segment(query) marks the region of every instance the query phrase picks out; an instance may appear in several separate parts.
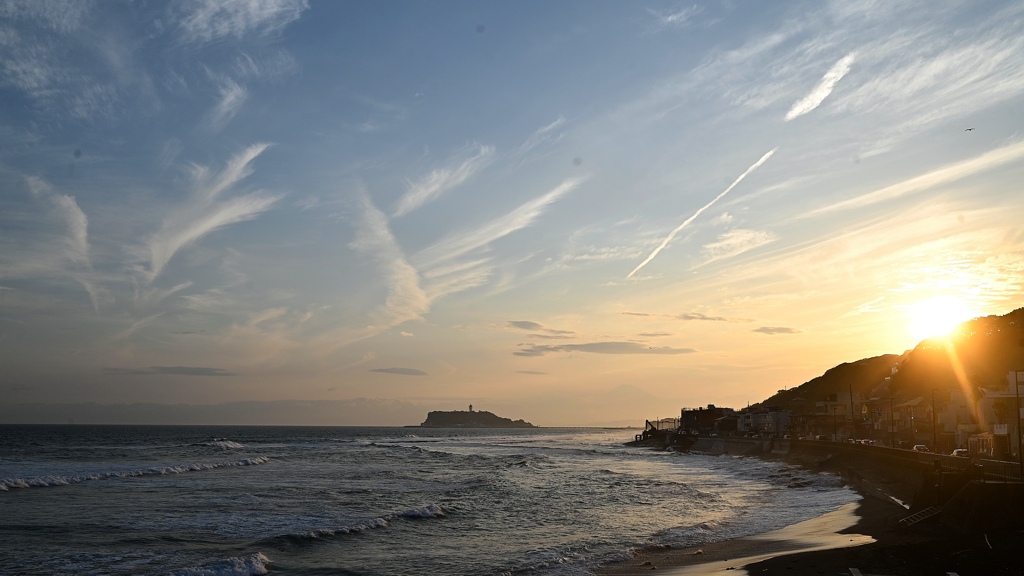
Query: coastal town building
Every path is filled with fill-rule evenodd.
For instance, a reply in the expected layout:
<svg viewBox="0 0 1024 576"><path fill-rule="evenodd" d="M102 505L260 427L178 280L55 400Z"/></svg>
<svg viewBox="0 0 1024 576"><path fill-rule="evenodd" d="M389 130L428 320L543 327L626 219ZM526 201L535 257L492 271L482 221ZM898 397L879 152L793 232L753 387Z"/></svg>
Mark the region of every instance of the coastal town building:
<svg viewBox="0 0 1024 576"><path fill-rule="evenodd" d="M1024 392L1024 372L1009 371L1006 377L1006 386L998 389L980 388L981 396L977 402L977 423L974 428L975 432L968 436L968 443L980 453L999 458L1018 458L1021 450L1021 409Z"/></svg>
<svg viewBox="0 0 1024 576"><path fill-rule="evenodd" d="M926 395L907 395L897 394L866 397L852 389L809 398L799 396L778 407L758 405L739 410L709 404L705 407L682 408L679 416L648 421L652 427L692 435L736 435L781 438L787 437L863 443L907 449L920 444L937 453L948 454L957 449L968 449L972 455L1015 460L1019 458L1024 434L1024 371L1007 373L1006 385L963 390L936 388L928 390ZM885 393L893 389L890 375L872 390Z"/></svg>
<svg viewBox="0 0 1024 576"><path fill-rule="evenodd" d="M732 431L736 429L731 419L736 416L736 412L733 408L717 407L713 404L708 404L706 408L701 407L695 408L681 408L679 428L693 434L702 434Z"/></svg>
<svg viewBox="0 0 1024 576"><path fill-rule="evenodd" d="M749 409L742 411L737 417L737 431L742 433L772 436L780 436L790 433L791 412L775 407L766 407L753 410Z"/></svg>

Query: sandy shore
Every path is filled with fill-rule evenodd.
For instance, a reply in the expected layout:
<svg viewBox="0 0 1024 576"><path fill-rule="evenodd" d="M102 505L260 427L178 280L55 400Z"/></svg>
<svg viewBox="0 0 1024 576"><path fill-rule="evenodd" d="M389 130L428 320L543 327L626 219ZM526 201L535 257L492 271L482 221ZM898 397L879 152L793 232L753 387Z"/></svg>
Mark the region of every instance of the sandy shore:
<svg viewBox="0 0 1024 576"><path fill-rule="evenodd" d="M857 511L864 507L863 501L846 505L828 514L767 533L690 548L642 551L631 560L607 566L598 573L604 576L623 576L641 574L650 574L651 570L674 576L709 575L720 574L733 576L744 573L743 567L754 563L789 554L864 545L875 541L872 536L845 532L856 526L861 517Z"/></svg>
<svg viewBox="0 0 1024 576"><path fill-rule="evenodd" d="M597 572L601 576L624 576L655 573L677 576L692 575L753 575L760 576L813 574L893 576L945 575L952 573L962 576L1017 575L1024 573L1024 532L995 534L959 535L940 525L919 525L909 528L900 526L897 521L909 514L904 508L889 500L868 496L856 503L847 505L829 514L768 533L690 548L641 551L633 559L605 566Z"/></svg>

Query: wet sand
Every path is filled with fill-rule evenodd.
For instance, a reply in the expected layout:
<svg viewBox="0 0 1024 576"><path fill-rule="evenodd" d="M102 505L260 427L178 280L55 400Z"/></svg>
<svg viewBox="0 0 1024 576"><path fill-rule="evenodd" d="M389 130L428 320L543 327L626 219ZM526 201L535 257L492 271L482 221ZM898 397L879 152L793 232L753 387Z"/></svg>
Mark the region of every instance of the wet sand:
<svg viewBox="0 0 1024 576"><path fill-rule="evenodd" d="M639 551L631 560L605 566L597 572L601 576L626 576L655 573L677 576L708 575L741 575L764 576L818 574L881 576L914 576L932 574L943 576L952 573L962 576L995 576L1024 574L1024 532L992 534L960 535L939 524L919 525L908 528L899 525L898 520L910 514L891 500L867 496L860 501L819 517L768 533L690 548Z"/></svg>
<svg viewBox="0 0 1024 576"><path fill-rule="evenodd" d="M711 575L733 575L744 574L744 566L779 556L812 551L864 545L875 541L873 537L865 534L844 533L857 524L860 518L858 511L865 507L863 501L846 505L833 512L771 532L689 548L640 551L632 560L606 566L598 573L604 576L621 576L648 574L653 570L674 576ZM890 507L882 502L879 506Z"/></svg>

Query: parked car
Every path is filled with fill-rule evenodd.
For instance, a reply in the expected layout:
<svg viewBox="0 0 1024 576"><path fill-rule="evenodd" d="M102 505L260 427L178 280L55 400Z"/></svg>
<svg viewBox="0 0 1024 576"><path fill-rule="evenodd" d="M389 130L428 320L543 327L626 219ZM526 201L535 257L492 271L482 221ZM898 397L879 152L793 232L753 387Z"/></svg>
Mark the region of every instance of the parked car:
<svg viewBox="0 0 1024 576"><path fill-rule="evenodd" d="M967 449L959 448L958 449L954 449L951 454L952 456L961 457L969 457L969 453Z"/></svg>
<svg viewBox="0 0 1024 576"><path fill-rule="evenodd" d="M912 450L918 452L929 452L929 450L927 446L922 444L917 444L913 446Z"/></svg>

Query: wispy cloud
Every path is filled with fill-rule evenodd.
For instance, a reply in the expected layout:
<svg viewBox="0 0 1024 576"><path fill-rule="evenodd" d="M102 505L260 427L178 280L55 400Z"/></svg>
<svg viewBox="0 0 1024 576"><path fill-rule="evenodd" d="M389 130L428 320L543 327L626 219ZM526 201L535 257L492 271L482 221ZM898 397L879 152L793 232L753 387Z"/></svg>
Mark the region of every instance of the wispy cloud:
<svg viewBox="0 0 1024 576"><path fill-rule="evenodd" d="M133 322L132 325L116 334L112 339L113 342L119 341L130 337L136 333L140 329L150 324L161 316L165 314L165 312L160 312Z"/></svg>
<svg viewBox="0 0 1024 576"><path fill-rule="evenodd" d="M569 339L575 336L575 331L548 328L540 323L532 321L510 321L506 324L512 328L523 330L530 331L529 337L533 338L551 340L558 340Z"/></svg>
<svg viewBox="0 0 1024 576"><path fill-rule="evenodd" d="M785 121L789 121L810 112L819 106L831 93L836 85L849 71L855 57L855 53L850 53L841 59L829 69L815 88L803 98L795 102L785 116Z"/></svg>
<svg viewBox="0 0 1024 576"><path fill-rule="evenodd" d="M592 343L552 345L536 345L527 347L513 353L518 356L540 356L551 353L579 351L589 353L619 355L631 354L660 355L690 354L697 351L689 348L674 348L665 346L653 347L634 342L594 342Z"/></svg>
<svg viewBox="0 0 1024 576"><path fill-rule="evenodd" d="M350 244L350 248L373 257L388 284L388 293L385 304L375 312L377 329L382 329L397 325L403 322L419 318L429 310L431 301L420 285L419 275L414 267L408 262L390 230L387 216L373 205L368 195L363 190L360 194L362 205L362 214L357 227L356 236Z"/></svg>
<svg viewBox="0 0 1024 576"><path fill-rule="evenodd" d="M668 27L684 27L689 25L693 17L703 12L703 8L697 5L666 11L657 11L650 8L649 12L656 17L657 21L662 25Z"/></svg>
<svg viewBox="0 0 1024 576"><path fill-rule="evenodd" d="M282 50L266 54L253 54L243 53L236 58L233 68L234 73L241 79L259 81L263 81L281 78L294 73L300 69L299 64L291 54Z"/></svg>
<svg viewBox="0 0 1024 576"><path fill-rule="evenodd" d="M424 274L426 280L424 287L431 301L459 292L482 286L491 280L494 274L494 267L487 264L489 259L468 262L465 267L446 267L442 270L427 270Z"/></svg>
<svg viewBox="0 0 1024 576"><path fill-rule="evenodd" d="M45 2L38 2L30 0L24 1L8 1L0 5L0 16L13 20L20 19L28 19L38 21L48 28L57 32L66 33L79 28L85 16L91 8L91 3L74 0L52 0Z"/></svg>
<svg viewBox="0 0 1024 576"><path fill-rule="evenodd" d="M808 212L798 218L806 218L815 217L833 212L858 208L890 200L952 182L1024 158L1024 140L988 152L970 159L943 167L921 175L878 190Z"/></svg>
<svg viewBox="0 0 1024 576"><path fill-rule="evenodd" d="M973 35L949 34L944 24L959 28L963 24L949 21L962 16L954 13L936 19L930 10L927 19L912 27L905 26L879 27L883 34L858 48L857 60L872 71L871 79L845 92L832 103L837 110L851 110L860 115L872 112L898 119L892 129L905 132L933 122L945 122L953 118L976 112L980 109L1021 93L1024 83L1024 63L1018 56L1024 48L1024 37L1020 33L1019 20L1022 14L1021 5L1010 2L973 25Z"/></svg>
<svg viewBox="0 0 1024 576"><path fill-rule="evenodd" d="M237 0L226 2L219 0L194 0L184 5L186 13L179 24L184 40L191 42L205 43L225 38L240 39L248 35L267 35L278 32L292 22L298 19L308 7L307 0Z"/></svg>
<svg viewBox="0 0 1024 576"><path fill-rule="evenodd" d="M705 211L712 206L729 192L736 186L747 176L767 161L775 152L778 148L775 148L766 153L743 173L728 187L721 193L708 203L699 209L689 218L673 230L651 254L628 274L626 278L631 278L658 255L671 241L678 233L691 223Z"/></svg>
<svg viewBox="0 0 1024 576"><path fill-rule="evenodd" d="M123 375L168 375L205 377L212 376L232 376L236 374L220 368L182 366L152 366L154 367L133 369L129 368L108 368L105 370L108 374Z"/></svg>
<svg viewBox="0 0 1024 576"><path fill-rule="evenodd" d="M852 310L842 315L841 318L846 318L859 315L873 313L878 313L884 311L886 307L879 305L885 302L885 297L876 297L864 303L854 306Z"/></svg>
<svg viewBox="0 0 1024 576"><path fill-rule="evenodd" d="M86 267L90 266L88 235L88 219L77 203L74 197L56 192L48 183L38 177L28 177L27 182L33 195L48 202L53 208L55 214L63 221L67 228L67 234L65 238L65 256L74 263Z"/></svg>
<svg viewBox="0 0 1024 576"><path fill-rule="evenodd" d="M735 322L737 320L719 316L711 316L703 313L695 312L689 312L678 314L656 314L636 312L622 312L623 315L627 315L641 317L668 317L676 320L691 321L729 322Z"/></svg>
<svg viewBox="0 0 1024 576"><path fill-rule="evenodd" d="M556 132L556 129L565 124L566 119L560 116L554 121L536 130L520 147L516 152L517 155L523 155L540 145L545 143L558 141L562 137L561 133Z"/></svg>
<svg viewBox="0 0 1024 576"><path fill-rule="evenodd" d="M221 130L226 126L244 104L248 97L248 92L246 88L240 85L231 79L224 79L219 88L218 102L211 112L210 119L210 125L215 130Z"/></svg>
<svg viewBox="0 0 1024 576"><path fill-rule="evenodd" d="M435 169L416 182L410 183L407 191L398 202L394 216L399 217L405 215L438 198L448 191L464 183L488 164L492 159L494 152L494 147L478 145L470 157L458 160L451 166Z"/></svg>
<svg viewBox="0 0 1024 576"><path fill-rule="evenodd" d="M508 214L498 218L472 231L448 237L420 252L414 259L422 268L430 268L483 247L496 240L529 226L544 213L547 207L580 185L585 180L582 178L569 178L547 193L522 205Z"/></svg>
<svg viewBox="0 0 1024 576"><path fill-rule="evenodd" d="M99 312L102 305L110 304L115 301L109 290L102 286L94 279L92 274L75 274L75 279L86 291L93 306L94 312Z"/></svg>
<svg viewBox="0 0 1024 576"><path fill-rule="evenodd" d="M734 257L751 250L775 241L777 237L772 232L740 229L736 229L725 233L714 242L703 245L706 259L699 265L703 266L715 261Z"/></svg>
<svg viewBox="0 0 1024 576"><path fill-rule="evenodd" d="M74 197L55 191L49 183L38 177L27 177L26 181L34 197L49 204L52 213L66 228L62 244L62 256L72 264L70 270L65 262L54 262L47 264L40 260L33 262L32 266L49 274L63 275L70 274L79 285L87 292L94 311L99 312L102 303L110 302L112 298L109 292L97 282L97 276L92 270L88 232L88 218L78 205Z"/></svg>
<svg viewBox="0 0 1024 576"><path fill-rule="evenodd" d="M725 322L730 322L728 318L716 316L709 316L702 313L691 312L675 315L671 315L672 318L688 321L702 321Z"/></svg>
<svg viewBox="0 0 1024 576"><path fill-rule="evenodd" d="M253 172L251 162L268 148L269 144L262 143L251 146L230 160L225 168L218 174L212 176L206 167L193 166L193 191L185 205L175 211L165 219L162 229L149 240L150 266L147 278L151 281L158 277L172 257L182 248L197 241L207 234L228 225L253 219L276 203L282 197L259 192L251 193L221 201L220 197Z"/></svg>
<svg viewBox="0 0 1024 576"><path fill-rule="evenodd" d="M565 336L574 335L575 332L568 330L555 329L549 328L540 323L532 321L509 321L507 326L514 328L530 331L539 332L543 332L550 335Z"/></svg>
<svg viewBox="0 0 1024 576"><path fill-rule="evenodd" d="M136 306L143 308L156 305L168 297L183 290L190 288L194 283L191 281L186 281L178 284L168 289L164 289L153 287L145 288L140 286L136 283L134 287L134 299Z"/></svg>
<svg viewBox="0 0 1024 576"><path fill-rule="evenodd" d="M370 369L369 372L374 372L408 376L426 376L428 373L418 369L397 367L386 368Z"/></svg>
<svg viewBox="0 0 1024 576"><path fill-rule="evenodd" d="M769 335L788 334L792 334L799 333L799 331L793 328L787 327L774 327L766 326L754 329L753 332L756 332Z"/></svg>

